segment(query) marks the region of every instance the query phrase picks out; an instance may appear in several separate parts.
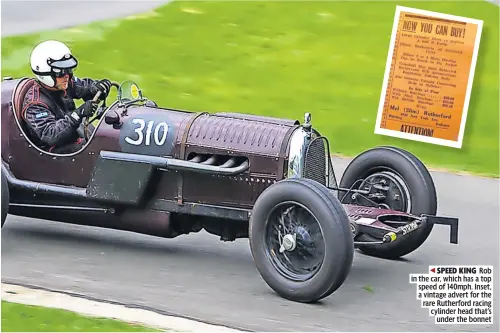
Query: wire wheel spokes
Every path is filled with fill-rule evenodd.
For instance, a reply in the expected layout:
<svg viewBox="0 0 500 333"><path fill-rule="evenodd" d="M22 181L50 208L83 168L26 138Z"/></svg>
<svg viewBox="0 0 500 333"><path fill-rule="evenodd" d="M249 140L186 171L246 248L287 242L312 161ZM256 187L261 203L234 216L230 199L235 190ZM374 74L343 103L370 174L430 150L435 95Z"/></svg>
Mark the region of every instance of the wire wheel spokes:
<svg viewBox="0 0 500 333"><path fill-rule="evenodd" d="M302 205L292 202L286 202L276 206L272 211L267 222L266 239L266 243L268 250L268 255L274 267L284 276L292 280L299 281L304 281L309 279L317 273L324 259L325 247L323 236L319 223L310 211Z"/></svg>

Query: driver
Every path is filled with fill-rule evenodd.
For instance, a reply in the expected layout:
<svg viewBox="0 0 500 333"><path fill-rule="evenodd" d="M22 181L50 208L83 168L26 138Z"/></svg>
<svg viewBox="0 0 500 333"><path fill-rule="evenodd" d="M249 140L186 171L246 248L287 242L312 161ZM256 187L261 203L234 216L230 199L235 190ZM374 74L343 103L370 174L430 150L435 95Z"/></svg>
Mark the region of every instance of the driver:
<svg viewBox="0 0 500 333"><path fill-rule="evenodd" d="M97 108L98 103L91 102L97 92L101 91L100 100L105 100L109 93L112 84L108 79L100 80L93 80L88 78L80 79L72 75L73 71L79 63L66 45L60 41L48 40L37 45L32 51L30 61L32 71L36 77L34 85L29 89L24 98L21 114L25 122L29 136L37 146L46 151L63 154L75 152L85 145L85 140L78 135L77 130L81 124L84 117L90 117ZM73 99L81 99L85 102L77 109Z"/></svg>

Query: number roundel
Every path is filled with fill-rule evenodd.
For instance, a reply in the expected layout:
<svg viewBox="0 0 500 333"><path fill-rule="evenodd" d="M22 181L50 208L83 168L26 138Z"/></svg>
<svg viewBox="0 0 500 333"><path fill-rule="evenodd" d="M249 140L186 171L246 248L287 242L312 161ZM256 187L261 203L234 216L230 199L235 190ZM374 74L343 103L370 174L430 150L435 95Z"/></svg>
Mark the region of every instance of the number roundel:
<svg viewBox="0 0 500 333"><path fill-rule="evenodd" d="M124 138L127 143L132 145L137 146L141 145L150 146L152 141L153 141L155 145L160 146L164 145L167 139L169 127L167 123L163 121L159 122L152 120L146 122L144 119L138 118L134 118L131 122L134 126L134 135L130 135Z"/></svg>

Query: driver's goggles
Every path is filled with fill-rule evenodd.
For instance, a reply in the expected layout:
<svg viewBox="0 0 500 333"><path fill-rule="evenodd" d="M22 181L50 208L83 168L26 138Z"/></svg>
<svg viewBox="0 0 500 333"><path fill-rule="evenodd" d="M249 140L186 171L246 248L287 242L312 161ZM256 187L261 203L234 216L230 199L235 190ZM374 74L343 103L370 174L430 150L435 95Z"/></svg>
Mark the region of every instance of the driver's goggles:
<svg viewBox="0 0 500 333"><path fill-rule="evenodd" d="M57 78L64 77L66 75L72 76L73 74L73 70L71 69L63 69L53 68L52 71Z"/></svg>

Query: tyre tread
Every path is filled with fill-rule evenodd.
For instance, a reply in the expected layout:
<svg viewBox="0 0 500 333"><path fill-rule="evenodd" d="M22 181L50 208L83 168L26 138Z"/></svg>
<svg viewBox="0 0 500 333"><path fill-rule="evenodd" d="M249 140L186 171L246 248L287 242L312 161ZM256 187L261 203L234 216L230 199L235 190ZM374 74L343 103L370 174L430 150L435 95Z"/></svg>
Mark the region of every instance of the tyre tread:
<svg viewBox="0 0 500 333"><path fill-rule="evenodd" d="M319 211L321 215L333 217L332 221L319 221L325 237L325 226L336 228L326 231L330 240L337 240L325 244L333 253L340 252L346 255L335 259L340 265L324 263L321 269L321 275L315 283L308 281L299 286L295 283L293 288L278 284L278 280L284 280L273 270L269 269L270 265L266 261L261 242L261 235L257 228L262 229L266 222L261 221L261 215L256 217L253 212L249 223L250 249L258 270L262 277L273 290L283 297L295 301L307 303L314 302L328 296L341 286L348 274L354 250L352 235L346 233L349 229L347 214L338 200L333 194L322 191L322 185L316 182L302 178L297 179L289 178L274 184L263 192L256 202L253 210L257 209L258 214L263 214L260 204L270 198L275 201L279 202L276 196L280 194L287 196L287 193L303 193L300 195L313 195L318 201L314 209L325 210ZM299 291L290 291L298 287ZM288 186L292 187L287 191Z"/></svg>

